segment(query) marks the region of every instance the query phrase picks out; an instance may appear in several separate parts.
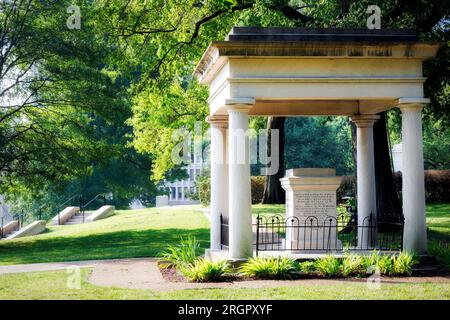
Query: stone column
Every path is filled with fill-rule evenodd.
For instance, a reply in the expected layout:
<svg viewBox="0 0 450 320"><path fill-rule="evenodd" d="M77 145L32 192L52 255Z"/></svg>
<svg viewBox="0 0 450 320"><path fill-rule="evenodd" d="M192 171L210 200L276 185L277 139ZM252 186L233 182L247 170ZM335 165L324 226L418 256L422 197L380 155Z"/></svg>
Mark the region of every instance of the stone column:
<svg viewBox="0 0 450 320"><path fill-rule="evenodd" d="M228 176L227 151L227 134L226 130L228 126L228 116L210 116L205 120L210 123L211 141L210 149L211 171L211 182L210 215L210 248L213 250L221 250L221 230L220 217L221 213L224 217L228 217Z"/></svg>
<svg viewBox="0 0 450 320"><path fill-rule="evenodd" d="M415 102L411 99L400 99L398 106L401 110L402 114L402 150L403 154L402 163L402 185L403 213L405 220L403 246L404 250L414 251L418 253L426 253L427 249L426 216L425 213L425 197L424 174L423 156L422 133L422 120L421 113L423 106L430 100L426 99L420 99Z"/></svg>
<svg viewBox="0 0 450 320"><path fill-rule="evenodd" d="M373 124L379 119L379 115L355 115L351 118L357 127L357 202L358 224L358 246L362 249L370 249L374 243L376 235L375 230L370 228L370 224L369 219L372 213L372 223L376 223L376 213L377 215L376 200L375 171L374 162L373 129Z"/></svg>
<svg viewBox="0 0 450 320"><path fill-rule="evenodd" d="M253 104L247 103L241 103L237 100L232 103L228 103L227 108L229 115L229 135L228 139L229 147L229 157L228 161L229 165L229 260L241 260L249 258L253 255L253 244L251 204L250 165L248 126L248 113Z"/></svg>

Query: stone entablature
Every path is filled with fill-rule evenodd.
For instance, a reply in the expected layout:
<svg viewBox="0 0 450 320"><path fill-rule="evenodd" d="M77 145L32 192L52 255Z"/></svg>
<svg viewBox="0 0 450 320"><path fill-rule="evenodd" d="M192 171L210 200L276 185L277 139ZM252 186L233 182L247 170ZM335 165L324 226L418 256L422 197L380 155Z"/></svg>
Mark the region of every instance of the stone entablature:
<svg viewBox="0 0 450 320"><path fill-rule="evenodd" d="M201 83L210 85L210 115L227 115L228 100L240 98L255 98L255 103L249 111L249 115L337 115L374 114L395 107L398 99L404 97L422 98L424 79L422 69L422 62L435 56L440 44L420 42L416 34L407 30L381 30L367 34L367 30L348 29L346 33L339 29L312 30L299 28L234 28L226 41L217 41L212 43L203 56L194 73Z"/></svg>

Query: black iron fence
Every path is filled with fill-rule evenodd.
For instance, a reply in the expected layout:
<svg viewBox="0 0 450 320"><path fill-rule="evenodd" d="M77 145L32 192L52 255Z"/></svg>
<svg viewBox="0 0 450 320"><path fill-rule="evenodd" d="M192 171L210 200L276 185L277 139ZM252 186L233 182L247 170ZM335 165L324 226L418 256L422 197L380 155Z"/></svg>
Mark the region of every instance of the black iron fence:
<svg viewBox="0 0 450 320"><path fill-rule="evenodd" d="M324 217L316 216L309 216L304 219L293 217L286 218L278 215L270 216L258 216L254 227L256 234L256 251L281 251L285 250L298 251L302 251L337 252L347 250L367 250L396 251L402 249L403 237L403 221L395 222L389 222L379 221L371 216L364 219L362 223L358 225L349 215L343 214L336 217L328 216Z"/></svg>
<svg viewBox="0 0 450 320"><path fill-rule="evenodd" d="M388 222L368 216L359 226L354 216L347 214L341 214L336 217L328 216L309 216L303 219L292 217L286 218L282 215L258 216L253 226L254 247L257 251L298 251L337 252L357 250L366 250L395 251L402 250L404 221L392 221ZM229 232L228 217L220 215L221 247L229 247Z"/></svg>
<svg viewBox="0 0 450 320"><path fill-rule="evenodd" d="M221 213L220 218L220 231L221 245L221 249L224 247L228 247L229 245L229 232L228 217L224 216Z"/></svg>

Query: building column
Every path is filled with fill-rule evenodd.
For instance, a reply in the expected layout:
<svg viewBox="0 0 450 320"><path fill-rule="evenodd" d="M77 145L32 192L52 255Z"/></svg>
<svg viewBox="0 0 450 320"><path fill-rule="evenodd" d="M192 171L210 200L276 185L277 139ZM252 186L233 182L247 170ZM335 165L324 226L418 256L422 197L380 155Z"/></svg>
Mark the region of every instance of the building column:
<svg viewBox="0 0 450 320"><path fill-rule="evenodd" d="M421 113L423 106L430 100L426 99L400 99L398 106L402 113L402 186L403 214L405 219L403 243L403 249L420 253L426 253L427 249L427 238L426 225L425 202L424 167L423 160L422 125L422 117Z"/></svg>
<svg viewBox="0 0 450 320"><path fill-rule="evenodd" d="M210 153L211 163L210 216L210 248L213 250L221 250L221 227L220 214L227 218L228 214L228 175L227 152L227 138L228 116L209 116L206 120L210 125L211 138Z"/></svg>
<svg viewBox="0 0 450 320"><path fill-rule="evenodd" d="M253 242L252 225L251 202L250 167L249 140L248 132L249 120L248 113L254 103L254 99L241 99L244 101L235 101L226 105L229 116L229 134L228 138L229 148L229 156L228 160L229 166L229 260L242 260L253 256Z"/></svg>
<svg viewBox="0 0 450 320"><path fill-rule="evenodd" d="M362 249L369 249L375 244L376 238L376 230L369 226L375 225L377 212L376 203L375 168L374 163L373 124L379 119L379 115L355 115L351 118L357 127L357 203L358 225L358 246ZM370 218L372 218L370 223Z"/></svg>

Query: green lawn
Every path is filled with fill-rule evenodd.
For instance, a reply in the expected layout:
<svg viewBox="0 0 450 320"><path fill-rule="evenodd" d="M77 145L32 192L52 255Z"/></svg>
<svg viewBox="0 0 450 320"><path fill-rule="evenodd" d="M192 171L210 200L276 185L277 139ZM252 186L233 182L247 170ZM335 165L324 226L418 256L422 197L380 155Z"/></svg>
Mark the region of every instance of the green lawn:
<svg viewBox="0 0 450 320"><path fill-rule="evenodd" d="M369 289L365 283L350 283L307 285L292 287L262 288L257 290L240 288L183 290L171 292L154 292L146 290L124 289L94 286L88 283L86 279L90 273L90 269L83 269L81 289L69 289L66 284L68 275L63 271L56 271L19 274L0 275L0 299L140 299L216 299L220 300L233 299L328 299L336 300L341 299L450 299L450 286L446 284L423 283L419 284L382 284L380 289Z"/></svg>
<svg viewBox="0 0 450 320"><path fill-rule="evenodd" d="M209 223L203 212L197 210L200 206L191 206L183 208L153 208L149 209L116 211L115 215L109 218L91 223L65 226L50 226L45 234L13 240L0 240L0 264L11 264L99 259L155 256L168 245L178 243L181 236L195 236L205 248L209 245Z"/></svg>
<svg viewBox="0 0 450 320"><path fill-rule="evenodd" d="M434 204L427 205L427 219L428 235L429 239L434 240L441 241L450 242L450 203L438 203Z"/></svg>
<svg viewBox="0 0 450 320"><path fill-rule="evenodd" d="M50 226L47 232L41 235L12 240L0 241L0 264L11 264L99 259L140 257L155 256L168 245L178 243L181 236L193 235L200 241L203 247L207 247L209 243L209 223L203 212L199 211L200 206L189 206L187 207L172 207L117 211L115 215L109 218L91 223L68 226ZM427 206L427 221L430 240L450 242L450 204L433 204ZM253 213L267 215L284 213L284 205L253 205Z"/></svg>

